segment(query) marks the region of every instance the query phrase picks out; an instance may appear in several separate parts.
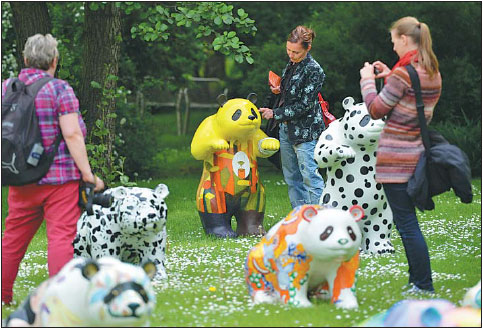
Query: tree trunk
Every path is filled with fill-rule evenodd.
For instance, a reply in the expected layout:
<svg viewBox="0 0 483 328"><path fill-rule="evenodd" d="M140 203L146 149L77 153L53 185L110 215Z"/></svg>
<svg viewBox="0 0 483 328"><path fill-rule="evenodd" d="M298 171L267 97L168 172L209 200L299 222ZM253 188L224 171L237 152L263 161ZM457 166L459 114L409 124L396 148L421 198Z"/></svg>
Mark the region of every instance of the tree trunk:
<svg viewBox="0 0 483 328"><path fill-rule="evenodd" d="M116 79L108 78L112 76L117 76L120 53L121 31L121 14L114 2L99 3L85 2L84 47L82 61L82 75L79 93L79 100L81 109L86 110L86 123L89 133L88 142L95 144L104 144L107 148L105 155L109 172L112 167L111 158L115 136L115 119L110 114L115 112L115 91L117 87ZM98 137L93 137L93 130L98 119L102 121L109 132L106 136ZM91 85L92 80L96 82L102 87L97 89ZM91 8L93 4L99 8Z"/></svg>
<svg viewBox="0 0 483 328"><path fill-rule="evenodd" d="M13 18L13 24L16 35L17 50L17 54L16 58L19 70L25 67L23 59L23 52L26 41L29 37L38 33L43 34L51 33L52 26L46 2L34 2L12 1L10 2Z"/></svg>

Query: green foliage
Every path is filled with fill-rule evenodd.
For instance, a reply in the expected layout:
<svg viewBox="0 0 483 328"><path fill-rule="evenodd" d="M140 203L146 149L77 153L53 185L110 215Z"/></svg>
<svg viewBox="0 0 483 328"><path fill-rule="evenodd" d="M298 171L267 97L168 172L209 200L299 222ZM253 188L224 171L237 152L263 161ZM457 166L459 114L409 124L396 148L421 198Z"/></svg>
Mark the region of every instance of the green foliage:
<svg viewBox="0 0 483 328"><path fill-rule="evenodd" d="M81 60L83 44L82 39L82 34L84 19L84 11L83 2L48 2L49 13L52 21L52 34L58 41L59 59L56 77L67 81L72 86L74 90L79 90L82 68L80 64ZM69 12L69 15L64 14Z"/></svg>
<svg viewBox="0 0 483 328"><path fill-rule="evenodd" d="M252 46L253 52L256 59L250 70L244 72L246 77L230 80L230 89L234 89L235 96L246 97L251 92L255 92L259 97L259 104L257 101L257 106L261 106L264 96L268 96L270 94L270 90L268 86L268 72L271 70L281 76L283 70L286 64L286 59L284 58L286 55L284 47L277 43L272 41L269 41L260 46Z"/></svg>
<svg viewBox="0 0 483 328"><path fill-rule="evenodd" d="M133 92L126 100L132 103L138 91L144 94L146 102L173 102L180 87L192 87L190 76L219 77L223 82L203 93L202 101L213 98L212 93L220 93L219 88L228 88L230 97L244 97L252 91L259 95L259 106L263 104L263 98L271 93L266 82L269 69L280 74L287 61L285 46L287 35L296 26L302 24L312 27L317 34L310 54L324 67L327 78L321 92L330 105L330 110L339 118L343 112L341 101L349 95L360 101L359 70L365 61L382 60L390 66L396 62L398 56L393 52L388 29L393 21L407 15L414 16L429 25L432 35L433 47L438 58L443 79L443 92L436 109L433 124L443 124L449 131L451 126L466 126L465 116L477 122L481 120L481 2L265 2L249 1L242 2L115 2L122 10L122 40L118 84ZM77 90L80 84L83 41L84 2L47 2L52 24L52 33L59 41L60 58L57 76L66 80ZM2 80L18 73L15 58L16 45L9 2L2 2ZM458 139L471 141L470 153L479 146L473 140L480 140L474 130L463 128L458 131L466 136ZM158 123L157 130L169 129L166 120ZM91 3L91 7L104 6L103 2ZM190 141L181 138L187 148Z"/></svg>
<svg viewBox="0 0 483 328"><path fill-rule="evenodd" d="M1 51L2 55L1 66L1 74L2 80L12 77L18 74L18 66L16 60L16 43L14 31L12 23L12 14L9 2L3 1L1 3L1 14L2 18L1 31Z"/></svg>
<svg viewBox="0 0 483 328"><path fill-rule="evenodd" d="M119 156L124 159L124 173L132 179L147 179L158 174L158 164L153 159L158 150L156 139L154 136L159 129L154 123L152 116L149 112L144 113L142 117L133 104L123 104L118 107L117 112L116 129L117 133L116 144L116 150Z"/></svg>
<svg viewBox="0 0 483 328"><path fill-rule="evenodd" d="M353 96L357 101L361 101L359 82L360 78L359 71L365 61L381 60L391 67L398 59L393 50L388 29L394 21L405 16L414 16L429 25L431 31L434 50L440 62L440 68L443 79L443 93L437 107L443 109L436 112L435 121L448 121L456 123L464 123L460 108L470 117L481 121L481 3L477 2L316 2L297 4L292 2L277 4L276 8L270 3L247 2L242 5L257 23L258 32L249 44L255 63L251 68L242 65L244 76L230 83L243 95L249 90L257 90L264 85L263 92L270 92L266 84L268 69L279 69L278 61L280 53L285 64L288 60L285 51L286 37L293 28L301 23L314 29L317 35L312 46L311 54L322 66L326 74L326 80L322 89L323 96L331 105L331 110L338 118L343 112L341 101L348 96ZM282 51L272 52L278 44ZM452 22L451 28L446 24ZM275 29L273 22L277 22Z"/></svg>
<svg viewBox="0 0 483 328"><path fill-rule="evenodd" d="M482 140L481 136L482 128L481 120L471 120L465 116L463 111L461 112L466 122L462 125L456 125L451 122L430 123L429 128L436 130L442 134L448 141L448 142L457 146L465 152L468 156L473 177L481 176L482 158Z"/></svg>
<svg viewBox="0 0 483 328"><path fill-rule="evenodd" d="M129 176L124 173L124 167L125 157L119 155L113 150L109 157L105 155L109 153L107 148L109 136L112 133L103 120L97 119L90 133L90 137L86 147L88 154L91 167L93 171L102 178L107 185L115 184L118 178L121 185L130 186L137 184L129 181ZM103 87L100 83L91 80L91 86L96 89L102 89L102 100L98 107L99 111L106 111L111 101L125 102L126 92L123 86L116 88L106 88L114 80L118 80L117 76L110 75L105 79ZM105 114L107 119L117 119L117 114L113 112Z"/></svg>
<svg viewBox="0 0 483 328"><path fill-rule="evenodd" d="M255 35L256 29L254 22L243 9L239 8L235 15L233 12L234 6L219 2L177 2L175 6L164 6L160 4L150 4L146 6L141 6L137 3L121 3L125 12L130 14L137 10L143 10L140 14L141 22L133 25L131 31L133 38L140 37L145 41L151 42L160 39L167 41L172 35L177 36L173 31L173 27L184 27L192 30L195 37L203 42L211 42L211 49L218 51L227 56L231 56L239 63L245 61L250 64L254 62L250 50L238 36L237 32L242 34Z"/></svg>

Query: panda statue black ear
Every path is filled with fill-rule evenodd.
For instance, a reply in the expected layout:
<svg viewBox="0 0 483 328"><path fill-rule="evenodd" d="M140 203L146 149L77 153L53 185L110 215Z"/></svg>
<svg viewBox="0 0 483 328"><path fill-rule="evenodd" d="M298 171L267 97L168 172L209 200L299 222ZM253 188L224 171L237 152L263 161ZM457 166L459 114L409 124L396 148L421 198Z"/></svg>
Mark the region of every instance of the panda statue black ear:
<svg viewBox="0 0 483 328"><path fill-rule="evenodd" d="M89 280L99 271L99 267L96 261L91 260L87 260L85 264L81 267L82 276L88 280Z"/></svg>
<svg viewBox="0 0 483 328"><path fill-rule="evenodd" d="M148 277L152 280L154 277L156 273L156 267L154 263L150 261L148 261L144 263L143 262L142 267L143 269L146 273Z"/></svg>
<svg viewBox="0 0 483 328"><path fill-rule="evenodd" d="M253 103L254 104L256 104L257 100L257 96L256 93L250 93L247 97L247 99Z"/></svg>
<svg viewBox="0 0 483 328"><path fill-rule="evenodd" d="M217 101L220 106L220 107L224 105L227 101L227 98L225 94L221 94L217 97Z"/></svg>

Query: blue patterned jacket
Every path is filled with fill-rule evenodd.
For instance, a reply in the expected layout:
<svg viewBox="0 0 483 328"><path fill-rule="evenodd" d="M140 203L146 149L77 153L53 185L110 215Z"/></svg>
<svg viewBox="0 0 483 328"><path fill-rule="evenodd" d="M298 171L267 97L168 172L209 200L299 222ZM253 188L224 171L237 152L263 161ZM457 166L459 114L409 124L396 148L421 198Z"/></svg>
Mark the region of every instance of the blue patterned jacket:
<svg viewBox="0 0 483 328"><path fill-rule="evenodd" d="M279 122L287 122L288 136L291 143L295 145L317 139L325 128L320 105L318 101L318 94L321 90L325 78L325 74L321 66L308 53L305 59L300 62L290 80L286 89L284 102L282 106L274 109L274 118ZM285 74L290 64L290 61L282 72L282 81L285 77Z"/></svg>

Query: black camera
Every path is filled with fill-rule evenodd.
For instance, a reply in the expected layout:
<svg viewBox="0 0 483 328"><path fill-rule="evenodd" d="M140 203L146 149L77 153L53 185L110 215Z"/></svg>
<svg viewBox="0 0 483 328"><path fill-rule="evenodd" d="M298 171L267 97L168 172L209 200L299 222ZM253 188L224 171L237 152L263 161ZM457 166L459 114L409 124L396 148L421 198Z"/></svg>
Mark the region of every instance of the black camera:
<svg viewBox="0 0 483 328"><path fill-rule="evenodd" d="M95 185L91 183L81 182L79 190L79 205L87 211L88 215L92 215L93 213L92 205L95 204L99 205L103 207L111 207L113 197L111 195L102 193L94 193Z"/></svg>

